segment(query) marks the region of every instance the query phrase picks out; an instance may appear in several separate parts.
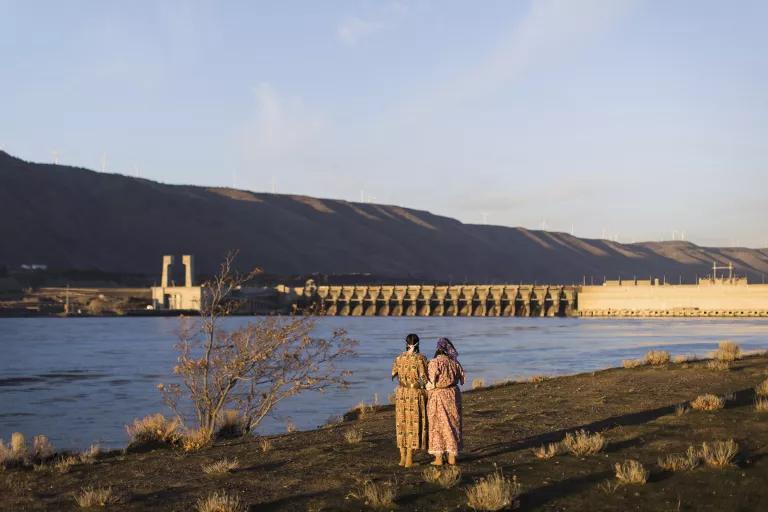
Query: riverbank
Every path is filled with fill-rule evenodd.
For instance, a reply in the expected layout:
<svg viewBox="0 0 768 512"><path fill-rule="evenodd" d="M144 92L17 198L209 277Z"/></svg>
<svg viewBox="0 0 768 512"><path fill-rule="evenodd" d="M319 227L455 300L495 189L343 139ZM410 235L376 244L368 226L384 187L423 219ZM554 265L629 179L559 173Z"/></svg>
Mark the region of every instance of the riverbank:
<svg viewBox="0 0 768 512"><path fill-rule="evenodd" d="M615 369L523 383L513 383L465 392L465 452L460 459L461 480L449 490L424 481L423 473L430 459L422 452L411 470L397 467L392 406L383 406L364 414L350 413L343 422L321 429L270 437L267 452L259 440L231 441L191 454L162 449L144 453L110 453L89 464L75 464L65 474L52 469L10 468L0 474L0 510L76 510L75 497L85 486L110 487L120 502L108 509L130 511L193 510L198 498L222 491L236 495L253 510L366 510L366 506L352 495L365 480L395 483L397 510L468 510L464 489L477 479L501 469L506 476L515 476L522 487L521 510L758 510L768 505L767 412L755 412L753 388L768 377L768 358L763 356L740 359L727 371L708 369L705 361ZM686 451L689 446L734 438L740 448L733 465L720 469L703 465L691 471L672 472L659 469L657 458ZM546 443L561 441L566 434L580 429L602 433L608 443L602 452L582 457L562 453L548 459L538 459L532 450ZM651 473L646 485L615 486L614 464L629 459L639 460ZM677 407L709 392L727 398L724 409L706 412ZM225 459L237 459L240 467L219 477L206 474L200 466ZM344 433L360 431L361 441L348 443Z"/></svg>

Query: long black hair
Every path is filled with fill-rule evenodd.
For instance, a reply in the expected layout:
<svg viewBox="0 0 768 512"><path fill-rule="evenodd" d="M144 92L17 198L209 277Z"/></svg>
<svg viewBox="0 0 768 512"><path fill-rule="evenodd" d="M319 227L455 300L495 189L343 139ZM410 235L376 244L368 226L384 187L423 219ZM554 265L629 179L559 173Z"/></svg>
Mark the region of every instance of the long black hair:
<svg viewBox="0 0 768 512"><path fill-rule="evenodd" d="M406 348L414 347L414 352L419 354L419 338L417 334L411 333L406 336L405 340L406 344Z"/></svg>

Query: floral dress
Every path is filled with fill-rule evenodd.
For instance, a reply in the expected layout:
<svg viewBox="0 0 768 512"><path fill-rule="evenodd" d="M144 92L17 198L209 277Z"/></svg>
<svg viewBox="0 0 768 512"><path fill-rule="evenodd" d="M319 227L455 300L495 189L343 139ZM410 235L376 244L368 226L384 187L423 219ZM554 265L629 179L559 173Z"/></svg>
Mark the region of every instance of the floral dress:
<svg viewBox="0 0 768 512"><path fill-rule="evenodd" d="M398 448L416 449L426 449L427 445L426 410L426 397L424 386L427 380L427 360L425 356L415 353L402 352L395 360L392 367L392 376L398 376L399 384L395 394L396 426L396 436Z"/></svg>
<svg viewBox="0 0 768 512"><path fill-rule="evenodd" d="M428 392L427 414L429 427L429 453L435 455L446 452L456 454L462 449L462 430L463 426L462 413L461 392L457 384L464 384L465 376L464 370L459 362L444 355L439 355L428 363L428 374L429 380L435 387Z"/></svg>

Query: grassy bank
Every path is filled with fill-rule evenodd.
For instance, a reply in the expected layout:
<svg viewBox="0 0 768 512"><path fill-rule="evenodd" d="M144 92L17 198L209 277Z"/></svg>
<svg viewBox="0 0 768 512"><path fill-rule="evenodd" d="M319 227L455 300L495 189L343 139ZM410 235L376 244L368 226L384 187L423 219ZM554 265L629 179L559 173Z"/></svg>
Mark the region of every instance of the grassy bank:
<svg viewBox="0 0 768 512"><path fill-rule="evenodd" d="M51 464L8 468L0 473L0 510L82 510L75 498L84 498L83 490L111 489L108 510L143 511L194 511L200 499L216 493L238 498L244 510L273 511L367 510L373 491L393 492L394 504L382 507L386 510L469 510L466 489L485 476L501 475L520 484L519 506L523 510L760 510L768 506L768 413L756 410L754 388L768 377L768 357L754 356L735 361L727 368L703 361L634 365L586 374L500 385L464 393L465 452L459 461L461 473L429 473L427 454L418 454L414 468L400 469L394 441L394 415L391 405L348 415L346 421L321 429L251 440L231 440L191 454L167 448L140 453L115 452L77 461L61 471ZM578 439L571 434L580 430L603 435L593 446L594 454L575 455L561 442L568 437L575 452L597 438ZM734 457L717 467L718 441L734 440ZM716 395L695 403L711 410L697 410L690 404L704 394Z"/></svg>

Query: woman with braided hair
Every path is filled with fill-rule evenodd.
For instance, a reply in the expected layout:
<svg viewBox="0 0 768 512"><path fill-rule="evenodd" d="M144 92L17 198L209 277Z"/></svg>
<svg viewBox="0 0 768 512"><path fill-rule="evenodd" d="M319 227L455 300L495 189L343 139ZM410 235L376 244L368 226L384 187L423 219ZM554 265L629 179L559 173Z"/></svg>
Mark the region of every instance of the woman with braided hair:
<svg viewBox="0 0 768 512"><path fill-rule="evenodd" d="M395 392L396 432L397 445L400 451L400 466L411 467L412 463L413 450L427 449L426 404L426 396L424 388L427 380L427 358L419 353L419 337L415 334L409 334L406 338L406 351L401 353L395 360L392 367L392 379L398 377L399 385Z"/></svg>

